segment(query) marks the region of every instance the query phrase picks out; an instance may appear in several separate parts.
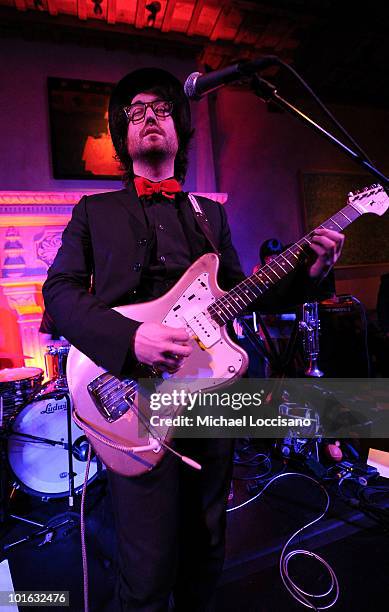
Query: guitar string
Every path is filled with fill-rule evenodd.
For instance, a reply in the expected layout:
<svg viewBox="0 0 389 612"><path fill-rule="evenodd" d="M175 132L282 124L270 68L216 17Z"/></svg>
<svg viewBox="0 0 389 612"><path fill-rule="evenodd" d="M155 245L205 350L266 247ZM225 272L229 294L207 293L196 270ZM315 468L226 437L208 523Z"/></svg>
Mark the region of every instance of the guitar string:
<svg viewBox="0 0 389 612"><path fill-rule="evenodd" d="M238 309L242 310L242 306L233 295L233 293L237 294L238 299L242 300L244 304L244 308L251 302L259 298L265 291L269 289L269 281L273 286L277 281L268 276L267 272L274 273L279 280L281 278L271 265L277 265L282 271L284 275L289 273L285 268L285 262L279 263L283 258L294 270L294 265L284 255L287 251L297 259L300 254L299 249L306 255L305 247L312 244L308 237L312 234L312 231L305 236L274 259L271 263L264 266L255 273L245 279L234 288L229 291L225 296L221 296L216 302L209 305L207 310L211 315L215 314L223 320L223 307L227 309L228 320L234 317L228 308L234 308L230 298L238 305ZM350 203L318 226L318 228L327 229L334 229L334 225L339 229L343 230L353 221L344 212L351 206L357 213L359 217L362 214ZM339 224L336 219L340 214L347 220L344 225ZM263 292L259 286L254 283L253 276L265 287ZM251 297L246 305L245 300L248 290L253 294L254 298ZM259 295L248 286L248 282L252 282L256 289L260 291ZM270 280L268 281L263 281L263 274ZM245 295L245 298L242 297L242 290ZM292 249L297 250L295 253Z"/></svg>

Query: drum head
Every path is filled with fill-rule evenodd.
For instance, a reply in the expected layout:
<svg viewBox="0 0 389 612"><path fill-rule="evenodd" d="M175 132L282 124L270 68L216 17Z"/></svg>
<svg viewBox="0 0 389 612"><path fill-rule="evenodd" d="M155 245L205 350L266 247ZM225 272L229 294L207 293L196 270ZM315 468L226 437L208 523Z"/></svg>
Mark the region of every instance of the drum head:
<svg viewBox="0 0 389 612"><path fill-rule="evenodd" d="M58 397L41 398L25 406L14 419L11 426L11 434L8 441L8 458L11 469L24 490L28 493L42 497L63 497L68 495L69 488L68 473L69 469L68 460L68 451L60 444L53 445L47 442L19 435L24 434L62 443L67 445L67 414L65 398L58 393ZM77 491L81 488L84 481L86 469L86 461L80 461L73 455L74 486ZM72 421L72 441L73 447L84 435L83 431ZM90 465L88 483L95 477L97 470L97 463L95 458Z"/></svg>

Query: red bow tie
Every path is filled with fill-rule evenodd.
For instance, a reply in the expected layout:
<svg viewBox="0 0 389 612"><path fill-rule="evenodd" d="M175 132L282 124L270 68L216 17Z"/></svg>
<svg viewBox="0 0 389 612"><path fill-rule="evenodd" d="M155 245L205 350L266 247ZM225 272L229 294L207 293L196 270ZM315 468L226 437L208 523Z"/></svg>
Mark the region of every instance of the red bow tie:
<svg viewBox="0 0 389 612"><path fill-rule="evenodd" d="M163 180L159 182L153 182L143 177L135 177L134 182L135 188L139 197L146 196L150 197L155 193L160 193L164 196L170 199L174 199L176 193L182 191L182 187L180 183L175 179L169 179Z"/></svg>

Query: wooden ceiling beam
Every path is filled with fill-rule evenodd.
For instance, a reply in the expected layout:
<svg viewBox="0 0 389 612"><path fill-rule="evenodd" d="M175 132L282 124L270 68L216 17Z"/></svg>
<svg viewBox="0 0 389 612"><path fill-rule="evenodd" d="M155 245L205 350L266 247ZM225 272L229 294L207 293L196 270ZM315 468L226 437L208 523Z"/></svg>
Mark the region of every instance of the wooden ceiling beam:
<svg viewBox="0 0 389 612"><path fill-rule="evenodd" d="M83 21L87 21L87 9L86 0L77 0L77 14L79 19Z"/></svg>
<svg viewBox="0 0 389 612"><path fill-rule="evenodd" d="M112 25L116 23L116 18L117 4L116 0L108 0L107 11L107 23Z"/></svg>
<svg viewBox="0 0 389 612"><path fill-rule="evenodd" d="M52 16L57 16L58 14L58 10L56 0L47 0L48 7L49 13Z"/></svg>
<svg viewBox="0 0 389 612"><path fill-rule="evenodd" d="M15 0L15 5L18 11L26 11L27 9L26 0Z"/></svg>
<svg viewBox="0 0 389 612"><path fill-rule="evenodd" d="M224 3L220 6L220 10L216 19L215 22L214 26L209 37L209 40L213 42L217 40L218 36L217 35L217 31L221 20L224 14Z"/></svg>
<svg viewBox="0 0 389 612"><path fill-rule="evenodd" d="M143 28L145 24L145 4L146 4L145 0L137 0L137 4L135 22L135 27L139 29Z"/></svg>
<svg viewBox="0 0 389 612"><path fill-rule="evenodd" d="M43 40L59 40L65 43L71 43L78 42L86 46L103 44L111 48L129 49L133 48L149 50L153 53L158 52L175 53L182 52L187 57L195 58L206 49L214 56L226 56L225 64L240 57L253 52L258 55L258 49L253 48L252 44L244 43L236 46L232 41L226 41L219 39L211 43L207 37L198 35L188 36L183 33L170 31L168 35L162 35L160 31L153 28L136 29L132 24L118 22L114 25L102 20L82 20L74 16L59 14L55 19L55 29L52 18L47 12L37 11L19 12L12 8L0 6L0 35L4 34L16 36L39 38Z"/></svg>
<svg viewBox="0 0 389 612"><path fill-rule="evenodd" d="M170 31L172 25L173 15L175 8L177 0L167 0L165 13L164 16L161 28L161 31L165 33Z"/></svg>
<svg viewBox="0 0 389 612"><path fill-rule="evenodd" d="M103 20L87 20L82 21L75 15L69 15L59 14L55 20L55 29L53 25L53 20L47 12L33 11L18 12L13 8L0 6L0 33L17 37L19 36L29 38L28 33L36 40L37 36L43 40L56 39L62 33L64 43L78 41L87 46L89 40L95 35L95 44L105 45L109 42L113 48L126 48L134 42L139 46L139 41L143 39L149 48L165 46L168 52L175 48L175 52L187 49L188 53L194 57L204 46L208 41L207 37L197 35L190 38L183 33L170 31L168 36L162 36L159 30L152 28L136 29L133 24L118 22L114 25L110 24Z"/></svg>
<svg viewBox="0 0 389 612"><path fill-rule="evenodd" d="M186 33L189 36L193 36L198 24L199 19L203 8L205 4L206 0L195 0L194 6L191 18Z"/></svg>

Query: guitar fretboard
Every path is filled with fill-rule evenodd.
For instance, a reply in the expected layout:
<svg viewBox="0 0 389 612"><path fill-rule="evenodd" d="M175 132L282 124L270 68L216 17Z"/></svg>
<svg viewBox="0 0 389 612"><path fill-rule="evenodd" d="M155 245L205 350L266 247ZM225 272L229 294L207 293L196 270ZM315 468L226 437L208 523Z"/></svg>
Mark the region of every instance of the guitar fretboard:
<svg viewBox="0 0 389 612"><path fill-rule="evenodd" d="M313 230L256 272L242 281L231 290L211 304L206 311L220 326L233 319L241 313L253 302L259 298L274 285L289 273L303 263L308 255ZM318 227L337 231L341 231L362 215L352 204L348 204Z"/></svg>

